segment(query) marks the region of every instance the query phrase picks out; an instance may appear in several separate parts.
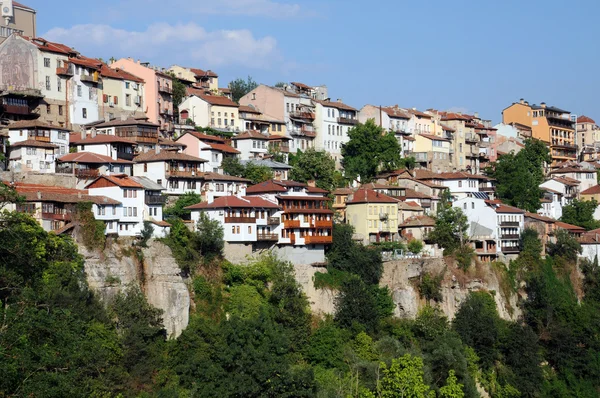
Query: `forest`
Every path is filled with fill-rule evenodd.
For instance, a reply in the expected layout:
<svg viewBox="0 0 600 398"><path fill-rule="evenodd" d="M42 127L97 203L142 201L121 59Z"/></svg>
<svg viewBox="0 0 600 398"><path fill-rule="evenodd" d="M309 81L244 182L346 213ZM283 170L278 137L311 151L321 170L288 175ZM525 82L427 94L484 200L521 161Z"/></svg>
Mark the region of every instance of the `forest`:
<svg viewBox="0 0 600 398"><path fill-rule="evenodd" d="M46 233L29 215L3 211L0 222L0 397L423 397L479 397L483 391L491 397L596 397L600 395L600 273L597 262L578 261L578 241L563 233L542 258L542 246L535 232L527 229L521 237L522 253L516 261L491 265L502 270L505 288L522 294L522 317L514 323L500 319L491 291L473 291L461 305L454 319L447 319L437 307L439 283L433 278L425 278L420 290L430 301L414 320L394 318L390 290L379 286L383 265L379 248L362 246L351 239L352 227L335 224L334 243L327 254L328 272L314 282L339 289L334 316L324 317L311 314L308 302L294 276L292 265L267 254L245 264L231 264L221 258L222 236L208 221L194 234L176 221L166 242L189 279L193 300L189 326L178 339L167 340L159 311L149 305L139 287L130 286L110 303L101 303L85 282L84 261L73 238Z"/></svg>

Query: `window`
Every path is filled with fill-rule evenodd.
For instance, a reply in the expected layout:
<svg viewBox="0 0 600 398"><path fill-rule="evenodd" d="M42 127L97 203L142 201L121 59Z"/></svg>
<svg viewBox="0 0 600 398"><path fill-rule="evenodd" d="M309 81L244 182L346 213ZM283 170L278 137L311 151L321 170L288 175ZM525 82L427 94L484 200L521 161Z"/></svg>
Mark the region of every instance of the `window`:
<svg viewBox="0 0 600 398"><path fill-rule="evenodd" d="M475 207L475 203L473 202L471 202L471 208L474 209Z"/></svg>
<svg viewBox="0 0 600 398"><path fill-rule="evenodd" d="M59 77L57 77L57 91L60 92L62 91L62 79Z"/></svg>
<svg viewBox="0 0 600 398"><path fill-rule="evenodd" d="M50 76L46 76L46 90L51 90Z"/></svg>
<svg viewBox="0 0 600 398"><path fill-rule="evenodd" d="M228 119L224 119L224 125L227 126L228 126Z"/></svg>
<svg viewBox="0 0 600 398"><path fill-rule="evenodd" d="M44 67L45 67L49 68L50 66L50 58L44 58Z"/></svg>
<svg viewBox="0 0 600 398"><path fill-rule="evenodd" d="M232 126L234 126L234 119L231 119L230 124Z"/></svg>
<svg viewBox="0 0 600 398"><path fill-rule="evenodd" d="M63 105L59 105L58 108L58 112L61 117L63 114Z"/></svg>
<svg viewBox="0 0 600 398"><path fill-rule="evenodd" d="M78 85L77 88L77 95L78 97L82 97L82 89L81 85Z"/></svg>
<svg viewBox="0 0 600 398"><path fill-rule="evenodd" d="M221 118L218 118L218 126L222 125L221 124Z"/></svg>
<svg viewBox="0 0 600 398"><path fill-rule="evenodd" d="M252 226L248 226L248 234L251 234L252 232Z"/></svg>
<svg viewBox="0 0 600 398"><path fill-rule="evenodd" d="M88 92L88 96L89 100L93 100L93 93L92 89L89 89Z"/></svg>
<svg viewBox="0 0 600 398"><path fill-rule="evenodd" d="M125 82L125 88L128 89L130 88L130 82Z"/></svg>
<svg viewBox="0 0 600 398"><path fill-rule="evenodd" d="M462 181L458 181L458 187L462 187Z"/></svg>
<svg viewBox="0 0 600 398"><path fill-rule="evenodd" d="M282 130L282 126L281 125L277 125L277 131L281 132Z"/></svg>
<svg viewBox="0 0 600 398"><path fill-rule="evenodd" d="M87 110L88 109L84 108L82 110L82 116L85 120L87 117Z"/></svg>
<svg viewBox="0 0 600 398"><path fill-rule="evenodd" d="M134 207L133 210L133 217L137 217L137 207Z"/></svg>
<svg viewBox="0 0 600 398"><path fill-rule="evenodd" d="M52 105L48 104L46 106L46 113L49 114L51 113L51 106Z"/></svg>
<svg viewBox="0 0 600 398"><path fill-rule="evenodd" d="M130 94L126 94L125 100L126 104L126 106L131 106L131 96Z"/></svg>

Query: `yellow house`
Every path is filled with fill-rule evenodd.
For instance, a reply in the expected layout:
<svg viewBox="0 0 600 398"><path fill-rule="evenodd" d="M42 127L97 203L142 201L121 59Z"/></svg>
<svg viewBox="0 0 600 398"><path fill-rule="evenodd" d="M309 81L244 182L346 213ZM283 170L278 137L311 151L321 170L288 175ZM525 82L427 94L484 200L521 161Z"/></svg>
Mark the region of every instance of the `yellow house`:
<svg viewBox="0 0 600 398"><path fill-rule="evenodd" d="M585 190L580 193L581 200L586 200L590 201L594 199L600 203L600 185L595 185Z"/></svg>
<svg viewBox="0 0 600 398"><path fill-rule="evenodd" d="M446 172L451 170L452 166L450 156L450 140L440 136L430 134L423 133L415 135L414 151L413 155L418 163L423 167L433 171Z"/></svg>
<svg viewBox="0 0 600 398"><path fill-rule="evenodd" d="M398 241L398 220L397 216L398 206L398 200L386 195L370 189L360 189L354 193L349 195L346 204L346 222L353 226L358 237L366 244L384 241Z"/></svg>
<svg viewBox="0 0 600 398"><path fill-rule="evenodd" d="M577 159L577 149L575 139L575 126L571 118L570 112L555 107L549 106L542 102L540 105L531 105L522 99L518 103L514 103L510 106L503 110L503 124L516 123L532 128L532 137L540 140L546 143L550 148L550 153L555 164L565 161Z"/></svg>

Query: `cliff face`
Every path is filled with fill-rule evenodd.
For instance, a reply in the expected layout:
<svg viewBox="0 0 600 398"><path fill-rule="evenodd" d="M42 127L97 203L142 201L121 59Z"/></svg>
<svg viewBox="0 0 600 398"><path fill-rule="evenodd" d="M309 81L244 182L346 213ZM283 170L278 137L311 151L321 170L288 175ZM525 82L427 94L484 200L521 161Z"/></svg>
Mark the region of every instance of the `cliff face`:
<svg viewBox="0 0 600 398"><path fill-rule="evenodd" d="M401 318L415 318L419 310L427 304L425 299L421 298L417 287L418 281L424 273L429 273L433 275L444 275L441 285L441 292L443 300L437 305L449 319L453 319L459 307L471 291L485 290L493 292L499 314L505 320L516 320L521 313L518 305L519 295L510 293L506 295L501 287L501 282L495 272L487 265L480 265L476 266L466 274L456 268L450 263L446 263L445 259L409 259L384 263L384 271L379 285L389 288L396 306L394 316ZM336 292L328 289L314 289L314 273L327 271L323 268L314 268L310 266L296 267L297 278L308 297L313 312L325 314L333 314L335 310L334 303Z"/></svg>
<svg viewBox="0 0 600 398"><path fill-rule="evenodd" d="M163 310L163 323L170 338L177 338L189 322L190 295L184 280L180 274L180 270L172 256L170 248L157 241L150 241L147 248L141 250L142 256L138 255L130 240L120 239L118 243L108 243L104 251L89 251L83 245L79 245L80 253L85 257L85 268L88 284L94 289L104 302L108 302L118 293L124 290L132 283L140 286L150 304L159 309Z"/></svg>

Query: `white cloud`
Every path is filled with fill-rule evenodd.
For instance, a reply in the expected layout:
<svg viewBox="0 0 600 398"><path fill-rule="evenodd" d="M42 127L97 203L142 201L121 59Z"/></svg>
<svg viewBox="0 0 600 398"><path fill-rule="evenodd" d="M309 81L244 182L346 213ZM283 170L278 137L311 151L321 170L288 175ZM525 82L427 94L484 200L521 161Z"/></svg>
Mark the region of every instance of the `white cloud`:
<svg viewBox="0 0 600 398"><path fill-rule="evenodd" d="M275 38L268 36L257 38L248 30L219 30L209 32L195 23L173 25L166 23L151 24L145 31L130 31L101 24L76 25L70 28L53 28L42 36L48 40L59 42L72 47L88 57L133 57L162 64L183 63L194 63L206 68L223 66L240 65L251 68L268 69L275 59L281 61Z"/></svg>

